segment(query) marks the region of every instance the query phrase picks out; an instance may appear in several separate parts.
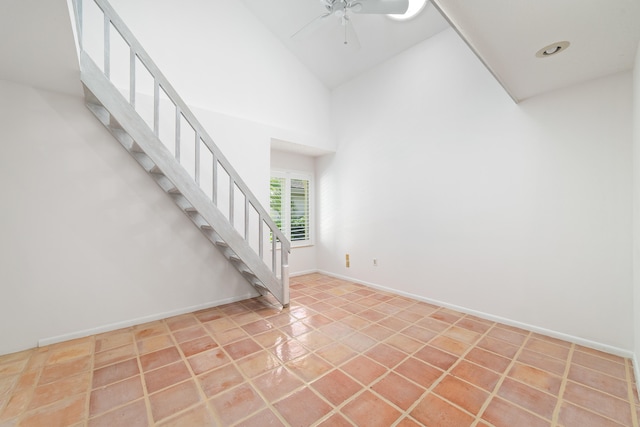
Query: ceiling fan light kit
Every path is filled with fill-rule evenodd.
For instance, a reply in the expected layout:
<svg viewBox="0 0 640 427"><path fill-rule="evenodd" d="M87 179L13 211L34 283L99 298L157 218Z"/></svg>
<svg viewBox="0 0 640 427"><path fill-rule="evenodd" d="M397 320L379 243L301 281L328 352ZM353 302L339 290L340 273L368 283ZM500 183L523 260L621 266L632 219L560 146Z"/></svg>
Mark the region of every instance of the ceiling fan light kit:
<svg viewBox="0 0 640 427"><path fill-rule="evenodd" d="M345 37L344 42L345 45L350 43L347 37L347 27L351 26L351 31L354 44L358 44L357 37L350 16L352 14L372 14L395 15L403 15L408 11L410 4L410 0L319 0L327 11L315 18L293 34L290 38L295 38L305 33L309 33L318 28L324 21L333 16L338 19L344 28ZM422 8L427 0L417 0L422 3Z"/></svg>

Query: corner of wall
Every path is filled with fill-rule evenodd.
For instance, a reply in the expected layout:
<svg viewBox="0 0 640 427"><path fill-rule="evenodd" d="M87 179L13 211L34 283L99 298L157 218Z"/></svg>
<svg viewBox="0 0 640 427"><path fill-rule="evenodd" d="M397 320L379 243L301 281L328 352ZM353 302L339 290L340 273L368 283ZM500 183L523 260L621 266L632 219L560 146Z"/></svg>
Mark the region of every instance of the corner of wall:
<svg viewBox="0 0 640 427"><path fill-rule="evenodd" d="M640 380L640 367L638 362L640 357L640 216L640 109L640 42L637 49L633 74L633 116L632 120L633 126L633 222L633 250L632 254L633 258L633 282L634 322L634 368L636 381Z"/></svg>
<svg viewBox="0 0 640 427"><path fill-rule="evenodd" d="M433 299L370 282L331 272L322 270L316 272L332 277L356 283L372 288L392 293L413 299L478 317L487 320L514 327L583 346L633 360L635 373L638 375L637 365L635 355L629 350L564 333L515 320L479 311L438 300Z"/></svg>

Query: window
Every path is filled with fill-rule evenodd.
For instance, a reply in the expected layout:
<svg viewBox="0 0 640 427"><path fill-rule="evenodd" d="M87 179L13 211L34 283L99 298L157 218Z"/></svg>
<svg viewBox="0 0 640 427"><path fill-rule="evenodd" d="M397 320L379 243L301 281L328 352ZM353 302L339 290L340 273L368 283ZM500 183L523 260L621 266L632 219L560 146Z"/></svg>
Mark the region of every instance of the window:
<svg viewBox="0 0 640 427"><path fill-rule="evenodd" d="M298 245L311 244L311 189L312 183L311 176L297 173L285 172L272 172L270 183L270 205L271 217L279 228L292 243L294 246Z"/></svg>

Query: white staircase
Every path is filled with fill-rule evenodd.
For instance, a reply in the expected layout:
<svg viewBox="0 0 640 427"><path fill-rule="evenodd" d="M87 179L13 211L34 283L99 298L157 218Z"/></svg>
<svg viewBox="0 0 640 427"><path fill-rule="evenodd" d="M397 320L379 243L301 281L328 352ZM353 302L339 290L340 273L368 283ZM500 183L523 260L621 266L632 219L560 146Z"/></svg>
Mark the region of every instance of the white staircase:
<svg viewBox="0 0 640 427"><path fill-rule="evenodd" d="M277 227L267 212L220 151L211 138L106 0L74 0L74 12L79 45L81 76L87 106L120 143L138 162L177 205L253 286L263 294L268 291L284 306L289 305L288 257L290 250L290 243ZM97 65L83 47L83 26L86 7L92 7L101 14L103 51L102 66ZM111 80L111 55L113 38L128 47L129 99L125 97ZM153 111L151 121L143 119L144 112L136 104L136 83L141 66L153 78ZM160 139L160 125L164 127L167 122L171 123L174 150L168 149L167 142ZM181 163L187 143L190 147L192 170L188 171ZM161 107L161 94L170 101L171 113L167 118L166 109ZM196 138L185 138L188 133ZM206 186L202 179L206 174Z"/></svg>

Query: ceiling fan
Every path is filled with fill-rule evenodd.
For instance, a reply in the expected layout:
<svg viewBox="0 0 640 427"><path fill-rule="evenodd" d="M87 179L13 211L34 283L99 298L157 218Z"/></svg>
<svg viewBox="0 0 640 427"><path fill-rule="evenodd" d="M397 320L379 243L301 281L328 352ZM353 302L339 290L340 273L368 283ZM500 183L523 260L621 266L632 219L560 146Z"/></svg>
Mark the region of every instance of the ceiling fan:
<svg viewBox="0 0 640 427"><path fill-rule="evenodd" d="M326 11L308 23L292 35L291 38L297 38L305 34L309 34L322 25L328 19L333 16L338 19L344 30L344 44L346 45L350 43L359 44L358 39L351 21L351 14L402 14L406 12L409 6L409 0L320 0ZM351 42L349 39L348 34L351 33Z"/></svg>

